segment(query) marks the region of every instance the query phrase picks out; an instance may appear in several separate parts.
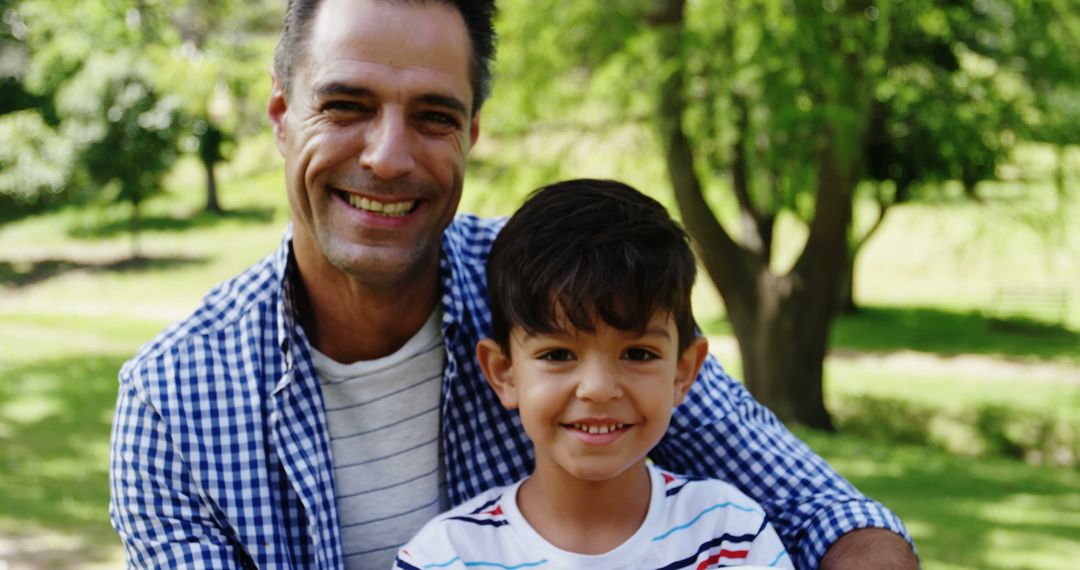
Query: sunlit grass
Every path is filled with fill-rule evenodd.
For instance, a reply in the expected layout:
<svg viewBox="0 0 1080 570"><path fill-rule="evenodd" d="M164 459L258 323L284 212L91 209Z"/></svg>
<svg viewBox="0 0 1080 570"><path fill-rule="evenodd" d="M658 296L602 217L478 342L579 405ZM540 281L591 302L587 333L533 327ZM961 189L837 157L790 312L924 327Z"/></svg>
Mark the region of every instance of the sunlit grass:
<svg viewBox="0 0 1080 570"><path fill-rule="evenodd" d="M1080 504L1080 473L1074 470L1035 467L1004 459L988 458L974 461L917 446L885 445L853 435L830 436L807 430L798 430L798 434L864 492L888 505L902 518L917 542L925 568L1014 569L1018 568L1071 569L1080 556Z"/></svg>

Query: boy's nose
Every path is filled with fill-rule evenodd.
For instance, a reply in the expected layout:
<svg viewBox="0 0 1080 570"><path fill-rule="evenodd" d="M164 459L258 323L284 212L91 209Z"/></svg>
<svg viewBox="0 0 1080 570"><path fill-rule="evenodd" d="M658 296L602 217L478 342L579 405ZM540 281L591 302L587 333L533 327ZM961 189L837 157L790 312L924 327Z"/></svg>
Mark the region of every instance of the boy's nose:
<svg viewBox="0 0 1080 570"><path fill-rule="evenodd" d="M622 387L616 367L608 363L600 362L592 362L582 369L576 392L576 396L580 399L600 402L622 397Z"/></svg>
<svg viewBox="0 0 1080 570"><path fill-rule="evenodd" d="M365 133L364 147L361 152L359 159L361 167L383 180L392 180L408 174L415 165L408 137L408 126L404 117L388 109L383 109L371 123Z"/></svg>

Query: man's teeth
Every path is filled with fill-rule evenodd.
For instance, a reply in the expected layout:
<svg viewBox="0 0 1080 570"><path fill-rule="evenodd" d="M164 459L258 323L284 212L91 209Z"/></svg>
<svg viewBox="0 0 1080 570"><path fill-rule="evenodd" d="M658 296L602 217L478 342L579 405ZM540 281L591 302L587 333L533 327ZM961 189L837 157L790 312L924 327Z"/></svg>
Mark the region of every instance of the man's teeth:
<svg viewBox="0 0 1080 570"><path fill-rule="evenodd" d="M581 423L575 423L571 425L576 429L592 434L606 434L610 432L622 429L626 425L621 423L606 425L585 424Z"/></svg>
<svg viewBox="0 0 1080 570"><path fill-rule="evenodd" d="M354 207L367 211L393 217L401 217L408 213L414 206L417 201L414 200L386 203L350 194L346 194L349 203Z"/></svg>

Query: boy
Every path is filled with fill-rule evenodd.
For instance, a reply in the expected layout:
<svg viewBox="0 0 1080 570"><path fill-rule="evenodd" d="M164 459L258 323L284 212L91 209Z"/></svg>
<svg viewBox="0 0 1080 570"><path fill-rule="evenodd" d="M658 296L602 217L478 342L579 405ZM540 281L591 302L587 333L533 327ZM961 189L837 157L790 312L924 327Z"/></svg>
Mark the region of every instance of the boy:
<svg viewBox="0 0 1080 570"><path fill-rule="evenodd" d="M490 490L428 523L398 554L395 568L546 568L604 570L623 568L707 568L749 564L791 568L791 562L760 506L725 482L682 478L646 463L646 456L665 434L673 408L681 403L707 355L707 341L697 335L689 298L697 267L685 233L659 203L618 182L576 179L537 190L508 222L493 245L487 267L494 331L476 347L481 370L505 407L517 410L535 451L533 475L512 486Z"/></svg>

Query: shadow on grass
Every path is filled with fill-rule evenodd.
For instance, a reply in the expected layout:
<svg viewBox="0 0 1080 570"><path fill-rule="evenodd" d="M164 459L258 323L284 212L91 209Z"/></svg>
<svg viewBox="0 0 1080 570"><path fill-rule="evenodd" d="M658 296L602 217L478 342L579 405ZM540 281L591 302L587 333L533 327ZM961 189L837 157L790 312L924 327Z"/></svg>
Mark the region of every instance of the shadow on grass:
<svg viewBox="0 0 1080 570"><path fill-rule="evenodd" d="M887 444L898 443L921 445L966 456L993 456L1024 460L1030 463L1073 468L1080 466L1080 424L1052 413L1014 408L998 404L969 405L959 409L937 408L905 400L864 396L840 398L832 407L833 418L838 430Z"/></svg>
<svg viewBox="0 0 1080 570"><path fill-rule="evenodd" d="M961 458L930 449L868 441L852 435L833 436L807 430L798 430L798 435L865 493L887 505L902 518L914 537L926 567L948 564L979 569L1030 568L1071 568L1080 549L1074 539L1080 535L1080 523L1067 513L1079 505L1080 475L1076 470L1041 468L999 458L976 460ZM1017 552L1015 545L1025 546Z"/></svg>
<svg viewBox="0 0 1080 570"><path fill-rule="evenodd" d="M842 316L835 321L831 337L832 347L867 352L889 352L901 350L911 350L949 356L964 354L975 354L1022 358L1080 360L1080 332L1070 330L1058 324L1044 323L1021 318L1007 319L993 318L978 312L955 312L934 308L867 307L854 315Z"/></svg>
<svg viewBox="0 0 1080 570"><path fill-rule="evenodd" d="M0 260L0 286L19 288L31 286L72 271L129 273L134 272L166 270L207 263L208 259L204 257L171 256L165 257L146 257L140 256L99 263L90 263L67 259L44 259L31 262L16 262Z"/></svg>
<svg viewBox="0 0 1080 570"><path fill-rule="evenodd" d="M140 221L140 228L146 232L181 232L194 229L213 227L222 223L233 221L255 224L266 224L273 220L274 208L249 208L229 210L219 213L200 211L191 216L184 217L174 216L144 216ZM69 229L68 236L78 239L95 239L116 237L130 232L130 218L124 217L119 219L113 219L97 225L78 226Z"/></svg>
<svg viewBox="0 0 1080 570"><path fill-rule="evenodd" d="M116 374L126 356L98 357L83 355L36 362L24 366L0 368L0 403L8 404L0 408L0 446L4 451L0 467L0 527L18 542L19 533L33 533L38 529L77 536L80 540L78 557L85 561L101 561L115 553L119 543L108 522L108 443L117 388Z"/></svg>

